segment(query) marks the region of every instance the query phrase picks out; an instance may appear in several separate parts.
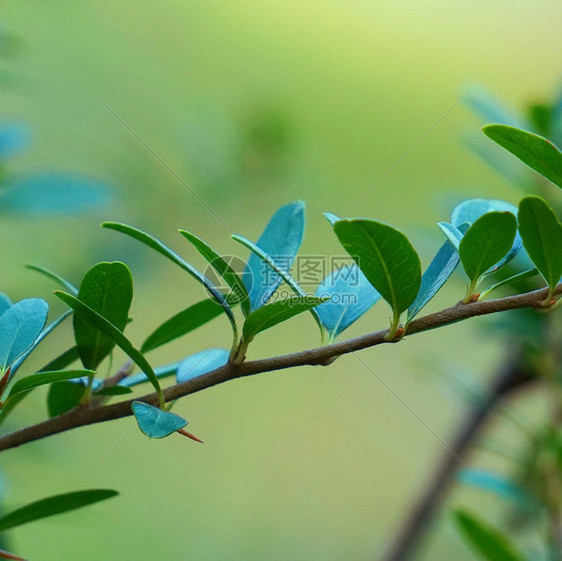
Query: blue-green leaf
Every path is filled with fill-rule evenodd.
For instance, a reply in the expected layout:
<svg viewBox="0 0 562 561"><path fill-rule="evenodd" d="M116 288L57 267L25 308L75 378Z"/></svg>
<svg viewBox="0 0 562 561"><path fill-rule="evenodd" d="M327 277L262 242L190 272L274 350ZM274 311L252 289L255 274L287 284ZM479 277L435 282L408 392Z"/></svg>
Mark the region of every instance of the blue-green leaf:
<svg viewBox="0 0 562 561"><path fill-rule="evenodd" d="M122 262L103 262L95 265L86 273L81 283L77 299L99 314L120 331L123 331L127 323L133 295L133 281L129 268ZM78 314L74 315L74 333L80 357L85 367L92 370L96 369L103 359L107 357L116 344L112 338L95 327L85 318Z"/></svg>
<svg viewBox="0 0 562 561"><path fill-rule="evenodd" d="M457 267L460 259L457 250L451 243L447 241L441 247L422 276L420 289L416 298L408 310L407 323L411 321L429 302L437 293L445 283Z"/></svg>
<svg viewBox="0 0 562 561"><path fill-rule="evenodd" d="M501 101L480 85L472 85L467 91L464 97L464 101L469 108L486 122L501 123L514 126L522 127L526 126L525 121L515 114Z"/></svg>
<svg viewBox="0 0 562 561"><path fill-rule="evenodd" d="M256 244L263 252L269 256L280 270L288 273L302 242L305 224L304 211L304 204L301 200L281 207L272 217ZM251 254L244 275L244 280L250 297L250 309L253 311L262 306L269 300L281 282L282 278L274 272L256 255Z"/></svg>
<svg viewBox="0 0 562 561"><path fill-rule="evenodd" d="M438 222L438 226L446 237L449 242L453 247L454 249L458 251L460 243L464 235L462 231L455 226L449 223L445 222ZM468 224L465 223L465 224L468 229Z"/></svg>
<svg viewBox="0 0 562 561"><path fill-rule="evenodd" d="M119 494L117 491L105 489L97 489L72 492L54 496L34 502L11 512L5 515L0 518L0 531L4 531L23 524L84 507L97 502L111 498Z"/></svg>
<svg viewBox="0 0 562 561"><path fill-rule="evenodd" d="M160 379L171 376L175 375L182 361L177 362L155 368L154 367L154 371L158 379ZM149 380L146 375L142 372L127 377L119 383L120 386L131 387L144 383L149 382Z"/></svg>
<svg viewBox="0 0 562 561"><path fill-rule="evenodd" d="M110 386L104 387L94 392L96 396L118 396L127 394L132 393L132 389L128 387L120 385Z"/></svg>
<svg viewBox="0 0 562 561"><path fill-rule="evenodd" d="M558 147L547 139L541 136L515 127L498 124L485 125L482 130L487 136L514 155L535 171L548 179L562 189L562 153Z"/></svg>
<svg viewBox="0 0 562 561"><path fill-rule="evenodd" d="M530 498L527 492L514 482L507 479L499 474L487 471L467 468L458 473L458 481L463 484L472 486L494 494L504 499L507 499L519 503L528 501Z"/></svg>
<svg viewBox="0 0 562 561"><path fill-rule="evenodd" d="M319 298L331 298L315 308L324 326L328 331L332 339L337 336L369 310L381 297L355 263L340 268L329 274L317 288L315 296Z"/></svg>
<svg viewBox="0 0 562 561"><path fill-rule="evenodd" d="M14 123L4 124L0 130L0 158L5 158L17 155L26 149L29 143L30 137L30 129L26 124L19 122L12 122Z"/></svg>
<svg viewBox="0 0 562 561"><path fill-rule="evenodd" d="M132 405L132 409L140 429L148 438L163 438L186 426L189 422L181 417L173 413L159 409L143 402L135 401Z"/></svg>
<svg viewBox="0 0 562 561"><path fill-rule="evenodd" d="M0 317L0 372L4 371L31 346L40 334L46 323L48 311L48 304L42 299L31 298L19 301L6 310Z"/></svg>
<svg viewBox="0 0 562 561"><path fill-rule="evenodd" d="M526 251L536 267L545 280L552 292L562 276L562 224L553 210L547 202L538 196L529 195L520 201L518 218L520 231Z"/></svg>
<svg viewBox="0 0 562 561"><path fill-rule="evenodd" d="M177 383L184 382L202 375L214 370L224 365L228 362L230 354L229 350L218 348L214 348L202 351L188 357L182 361L177 370L176 379Z"/></svg>
<svg viewBox="0 0 562 561"><path fill-rule="evenodd" d="M4 293L0 293L0 315L3 314L6 310L12 306L12 302L9 297L5 294Z"/></svg>
<svg viewBox="0 0 562 561"><path fill-rule="evenodd" d="M488 524L483 520L475 515L463 510L459 510L455 514L456 521L462 535L480 557L488 561L525 561L525 557L517 551L508 538L502 533Z"/></svg>

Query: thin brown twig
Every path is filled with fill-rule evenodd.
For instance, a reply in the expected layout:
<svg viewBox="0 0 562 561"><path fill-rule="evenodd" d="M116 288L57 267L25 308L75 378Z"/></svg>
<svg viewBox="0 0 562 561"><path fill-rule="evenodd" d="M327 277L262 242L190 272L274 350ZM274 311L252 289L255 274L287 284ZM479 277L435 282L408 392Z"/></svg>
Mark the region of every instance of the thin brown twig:
<svg viewBox="0 0 562 561"><path fill-rule="evenodd" d="M164 391L168 402L233 379L278 370L307 365L329 365L337 357L352 352L386 343L394 343L399 341L386 341L387 329L329 345L286 355L248 362L237 365L229 363L213 371L170 387ZM0 451L9 449L78 427L125 417L132 415L132 399L117 403L93 408L77 408L59 416L0 437ZM408 328L408 335L416 334L474 317L523 308L531 308L542 309L549 290L545 288L528 293L489 301L462 303L412 321ZM136 399L157 406L159 402L158 393L152 393ZM555 288L555 296L562 294L562 283Z"/></svg>

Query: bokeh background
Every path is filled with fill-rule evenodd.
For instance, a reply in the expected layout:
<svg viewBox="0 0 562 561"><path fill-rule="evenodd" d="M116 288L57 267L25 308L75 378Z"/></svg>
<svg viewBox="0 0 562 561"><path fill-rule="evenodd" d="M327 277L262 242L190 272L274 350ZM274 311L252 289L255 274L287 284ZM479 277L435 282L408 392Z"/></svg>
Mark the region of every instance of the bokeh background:
<svg viewBox="0 0 562 561"><path fill-rule="evenodd" d="M63 170L108 185L111 202L84 213L34 215L5 212L0 216L1 289L15 299L32 295L48 298L54 314L63 309L50 294L53 284L23 267L28 262L51 268L78 283L84 271L98 260L121 259L129 264L135 276L134 320L127 332L138 342L159 322L204 296L200 288L173 266L128 239L98 228L103 219L119 220L150 230L201 267L202 263L176 233L179 227L198 233L223 253L247 256L229 237L231 230L256 240L270 215L284 202L306 200L308 224L302 253L317 255L341 253L321 212L345 213L360 200L352 214L389 221L411 236L425 266L441 241L435 222L447 218L455 201L480 196L516 201L520 193L468 152L462 141L482 125L458 99L474 84L482 84L516 110L528 102L550 99L561 87L560 6L556 0L455 2L291 0L158 1L8 0L1 7L3 37L9 38L0 66L1 120L27 123L30 135L30 149L8 161L10 174ZM34 560L72 559L332 561L379 559L439 458L467 408L450 380L487 380L498 360L501 343L481 330L486 320L475 321L408 339L402 343L342 358L329 368L304 368L233 382L183 399L176 407L206 444L202 447L179 437L149 442L129 419L79 430L1 454L6 505L14 506L58 492L91 487L117 488L122 496L104 504L12 531L13 548ZM260 336L250 351L253 358L292 351L319 344L311 317L305 315ZM221 318L188 337L153 353L153 364L169 363L214 344L229 331L226 320ZM444 511L420 559L473 559ZM468 506L498 517L500 508L491 497L458 487L447 504ZM11 429L46 417L45 394L37 390L10 420ZM382 302L347 332L351 336L387 326L388 311ZM431 305L444 306L456 301L465 289L460 275ZM57 355L71 339L70 323L44 347L45 358ZM517 433L500 419L489 428L494 439L517 445ZM540 416L539 397L511 405L518 415ZM476 451L472 463L488 468L503 468L496 456Z"/></svg>

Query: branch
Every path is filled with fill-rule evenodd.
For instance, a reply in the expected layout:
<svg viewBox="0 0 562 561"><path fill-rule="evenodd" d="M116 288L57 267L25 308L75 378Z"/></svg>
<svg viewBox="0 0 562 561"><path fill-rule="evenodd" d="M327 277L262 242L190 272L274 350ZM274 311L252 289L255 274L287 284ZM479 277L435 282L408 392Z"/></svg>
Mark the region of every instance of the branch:
<svg viewBox="0 0 562 561"><path fill-rule="evenodd" d="M471 410L458 432L450 448L455 454L448 453L444 456L419 500L414 505L393 541L383 561L409 561L418 551L418 547L434 520L453 482L459 466L459 458L464 458L469 448L481 430L497 403L513 392L537 379L536 374L528 369L524 356L524 349L518 348L510 351L491 383L491 388L486 397Z"/></svg>
<svg viewBox="0 0 562 561"><path fill-rule="evenodd" d="M385 341L388 330L383 330L338 343L286 355L238 364L229 363L215 370L185 382L168 387L164 391L166 401L171 401L230 380L261 373L307 365L329 365L338 357L345 354L386 343L399 341ZM139 398L99 407L79 407L59 416L0 437L0 451L12 448L78 427L130 416L133 401L142 401L158 407L159 401L158 394L152 393ZM474 317L523 308L544 309L544 299L548 296L548 288L523 294L494 300L463 304L459 303L454 306L412 321L408 328L408 335L416 334ZM555 288L554 295L562 295L562 283Z"/></svg>

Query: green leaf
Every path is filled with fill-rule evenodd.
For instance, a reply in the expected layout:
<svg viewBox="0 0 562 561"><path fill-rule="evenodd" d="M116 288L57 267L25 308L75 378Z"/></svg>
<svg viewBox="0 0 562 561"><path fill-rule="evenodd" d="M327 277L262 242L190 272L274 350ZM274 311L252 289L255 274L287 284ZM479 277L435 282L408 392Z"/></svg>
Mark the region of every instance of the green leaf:
<svg viewBox="0 0 562 561"><path fill-rule="evenodd" d="M237 272L212 248L208 244L198 237L191 233L180 229L179 231L197 250L209 263L215 270L225 281L232 290L236 303L240 303L242 309L245 316L249 315L250 309L250 305L249 296L246 287Z"/></svg>
<svg viewBox="0 0 562 561"><path fill-rule="evenodd" d="M345 220L336 222L334 230L343 247L356 262L369 281L374 287L390 305L394 314L394 323L397 327L399 315L413 303L419 291L421 280L421 264L417 253L405 235L391 226L381 222L365 219Z"/></svg>
<svg viewBox="0 0 562 561"><path fill-rule="evenodd" d="M37 272L58 283L61 287L66 289L70 293L74 295L78 295L78 289L71 283L62 277L55 273L47 269L43 268L39 266L27 264L26 268Z"/></svg>
<svg viewBox="0 0 562 561"><path fill-rule="evenodd" d="M113 497L119 494L117 491L106 489L96 489L72 492L54 496L34 502L11 512L5 515L0 518L0 532L12 528L27 523L87 506Z"/></svg>
<svg viewBox="0 0 562 561"><path fill-rule="evenodd" d="M259 333L293 317L314 307L323 303L325 299L308 296L295 296L265 305L251 312L244 323L243 330L243 337L246 342L250 341Z"/></svg>
<svg viewBox="0 0 562 561"><path fill-rule="evenodd" d="M525 561L525 557L517 551L506 536L498 530L492 527L480 518L475 515L463 510L460 510L455 513L455 518L461 533L465 539L482 558L488 561Z"/></svg>
<svg viewBox="0 0 562 561"><path fill-rule="evenodd" d="M301 200L281 207L272 217L255 245L276 265L276 270L288 273L302 242L305 224L304 210L305 206ZM249 258L244 275L244 280L250 297L250 307L252 311L267 303L280 284L282 279L280 275L271 272L264 264L259 256L255 252Z"/></svg>
<svg viewBox="0 0 562 561"><path fill-rule="evenodd" d="M124 263L118 262L103 262L95 265L84 276L76 298L96 312L119 330L123 331L127 323L133 295L133 283L130 271ZM80 358L86 368L93 370L106 358L115 346L115 341L110 337L102 332L83 317L75 314L74 319L74 332Z"/></svg>
<svg viewBox="0 0 562 561"><path fill-rule="evenodd" d="M80 380L54 383L49 388L47 396L47 406L49 417L55 417L65 413L78 406L86 390L86 385L81 378Z"/></svg>
<svg viewBox="0 0 562 561"><path fill-rule="evenodd" d="M485 125L482 130L488 137L513 154L531 168L558 186L562 188L562 154L559 148L547 139L535 134L515 127L498 124Z"/></svg>
<svg viewBox="0 0 562 561"><path fill-rule="evenodd" d="M0 317L0 372L3 372L31 346L39 336L45 325L47 319L48 309L47 303L41 299L32 298L19 301L6 310Z"/></svg>
<svg viewBox="0 0 562 561"><path fill-rule="evenodd" d="M39 386L68 380L81 377L82 376L91 376L95 374L95 372L91 370L58 370L60 371L42 372L27 376L17 381L12 387L9 393L8 399L18 394L26 392Z"/></svg>
<svg viewBox="0 0 562 561"><path fill-rule="evenodd" d="M254 256L258 258L269 268L281 279L286 283L297 296L306 297L308 296L304 290L302 289L285 268L279 266L276 260L274 259L254 243L242 236L236 235L232 235L231 238L249 249ZM323 334L323 326L320 318L316 310L312 308L310 311L320 329L322 336ZM272 296L268 295L268 300ZM277 283L276 288L278 287L279 283ZM270 287L273 285L267 285Z"/></svg>
<svg viewBox="0 0 562 561"><path fill-rule="evenodd" d="M520 234L523 240L523 244L531 260L545 280L551 291L555 288L562 275L562 224L548 203L538 196L527 196L520 201L518 214Z"/></svg>
<svg viewBox="0 0 562 561"><path fill-rule="evenodd" d="M131 388L119 385L115 385L117 386L112 386L104 387L94 392L96 396L118 396L128 394L133 392Z"/></svg>
<svg viewBox="0 0 562 561"><path fill-rule="evenodd" d="M220 304L231 324L236 340L237 334L237 328L235 319L230 306L225 298L209 280L196 269L190 265L178 255L160 241L149 234L130 226L124 224L111 222L104 222L102 226L125 234L148 246L167 258L188 273L206 288L213 298Z"/></svg>
<svg viewBox="0 0 562 561"><path fill-rule="evenodd" d="M105 334L133 360L146 375L160 396L163 403L164 401L162 391L157 376L149 363L138 350L134 348L132 344L119 329L98 313L72 295L59 291L53 293L66 304L73 309L75 313L87 321L93 326Z"/></svg>
<svg viewBox="0 0 562 561"><path fill-rule="evenodd" d="M494 291L502 287L517 283L528 278L531 278L539 274L537 268L532 268L504 279L492 285L482 292L477 300L482 301L487 297Z"/></svg>
<svg viewBox="0 0 562 561"><path fill-rule="evenodd" d="M148 438L163 438L171 434L184 427L188 424L187 420L173 413L159 409L143 402L135 401L132 405L132 409L140 429Z"/></svg>
<svg viewBox="0 0 562 561"><path fill-rule="evenodd" d="M208 299L190 306L167 320L148 336L141 348L141 352L145 353L153 350L188 333L210 321L221 314L223 310L214 299Z"/></svg>
<svg viewBox="0 0 562 561"><path fill-rule="evenodd" d="M509 212L492 211L484 214L473 223L464 236L459 245L459 254L463 268L472 282L471 291L473 290L481 276L502 259L511 250L517 229L517 222L515 216Z"/></svg>

